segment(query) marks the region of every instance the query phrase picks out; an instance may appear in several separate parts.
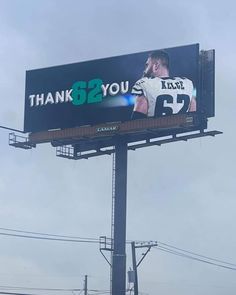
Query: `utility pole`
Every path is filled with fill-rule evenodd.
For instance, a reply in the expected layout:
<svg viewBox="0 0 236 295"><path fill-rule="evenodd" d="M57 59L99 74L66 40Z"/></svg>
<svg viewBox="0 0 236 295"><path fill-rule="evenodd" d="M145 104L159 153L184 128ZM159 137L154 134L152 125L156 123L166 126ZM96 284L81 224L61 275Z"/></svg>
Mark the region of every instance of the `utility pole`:
<svg viewBox="0 0 236 295"><path fill-rule="evenodd" d="M135 246L135 242L133 242L131 243L132 253L132 261L133 265L134 277L134 295L138 295L138 277L137 270L136 255Z"/></svg>
<svg viewBox="0 0 236 295"><path fill-rule="evenodd" d="M136 246L135 241L131 242L132 255L132 259L134 275L134 295L138 295L138 276L137 269L138 267L141 263L145 257L151 249L151 247L156 246L157 246L157 242L139 243L138 242ZM138 263L136 261L136 248L147 248L146 252L141 255L143 255L141 259L140 259Z"/></svg>
<svg viewBox="0 0 236 295"><path fill-rule="evenodd" d="M84 295L87 295L87 290L88 292L87 287L87 277L89 276L85 275L84 286Z"/></svg>

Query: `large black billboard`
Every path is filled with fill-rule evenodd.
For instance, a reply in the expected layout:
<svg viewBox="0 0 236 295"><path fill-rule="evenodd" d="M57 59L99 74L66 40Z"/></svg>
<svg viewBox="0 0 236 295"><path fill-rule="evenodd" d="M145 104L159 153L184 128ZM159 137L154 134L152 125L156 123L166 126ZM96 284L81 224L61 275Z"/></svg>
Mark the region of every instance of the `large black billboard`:
<svg viewBox="0 0 236 295"><path fill-rule="evenodd" d="M83 62L41 69L26 71L25 113L24 132L35 132L56 129L62 129L87 125L95 125L101 123L127 121L142 118L167 116L198 111L199 68L199 44L144 52Z"/></svg>

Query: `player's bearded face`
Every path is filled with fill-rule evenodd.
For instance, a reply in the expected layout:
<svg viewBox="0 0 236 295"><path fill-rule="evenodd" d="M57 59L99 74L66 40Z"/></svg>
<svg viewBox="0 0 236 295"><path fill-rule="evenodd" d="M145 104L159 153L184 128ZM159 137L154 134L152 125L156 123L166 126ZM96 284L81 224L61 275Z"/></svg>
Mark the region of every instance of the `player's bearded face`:
<svg viewBox="0 0 236 295"><path fill-rule="evenodd" d="M152 58L148 58L147 63L146 61L145 68L143 73L143 77L147 77L149 78L154 76L153 68L154 64L153 60L150 59Z"/></svg>

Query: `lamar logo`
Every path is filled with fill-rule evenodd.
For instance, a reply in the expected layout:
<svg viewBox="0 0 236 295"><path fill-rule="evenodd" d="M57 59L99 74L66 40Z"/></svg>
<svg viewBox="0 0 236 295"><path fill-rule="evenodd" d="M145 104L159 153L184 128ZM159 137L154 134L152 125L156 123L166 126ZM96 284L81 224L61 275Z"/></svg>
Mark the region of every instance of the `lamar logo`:
<svg viewBox="0 0 236 295"><path fill-rule="evenodd" d="M97 128L97 132L102 132L117 131L119 128L119 126L111 126L107 127L99 127Z"/></svg>

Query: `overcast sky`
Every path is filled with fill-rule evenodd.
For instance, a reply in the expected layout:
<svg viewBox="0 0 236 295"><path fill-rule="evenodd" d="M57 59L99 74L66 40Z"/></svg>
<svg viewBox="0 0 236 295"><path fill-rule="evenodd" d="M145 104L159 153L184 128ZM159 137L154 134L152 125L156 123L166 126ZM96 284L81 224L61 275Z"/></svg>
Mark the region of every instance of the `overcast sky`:
<svg viewBox="0 0 236 295"><path fill-rule="evenodd" d="M236 217L235 158L236 142L234 134L236 119L236 103L234 87L235 51L235 1L212 1L208 0L186 1L89 0L85 1L59 0L0 0L0 125L23 129L25 78L26 70L142 51L196 43L200 43L201 49L216 49L216 117L209 120L209 130L220 130L225 133L214 138L195 139L186 143L174 143L160 147L152 147L129 153L128 166L128 191L127 236L128 240L156 240L209 256L236 263ZM0 227L22 230L96 238L110 234L111 208L111 183L112 157L107 156L75 162L56 157L54 148L47 143L29 151L8 147L8 132L0 129ZM109 266L101 255L97 244L83 244L22 239L12 237L0 236L0 285L52 288L82 288L85 274L89 275L88 289L109 290ZM235 295L236 289L235 271L225 269L182 258L153 249L139 268L140 291L150 295L203 295ZM131 265L130 245L127 245L127 270Z"/></svg>

